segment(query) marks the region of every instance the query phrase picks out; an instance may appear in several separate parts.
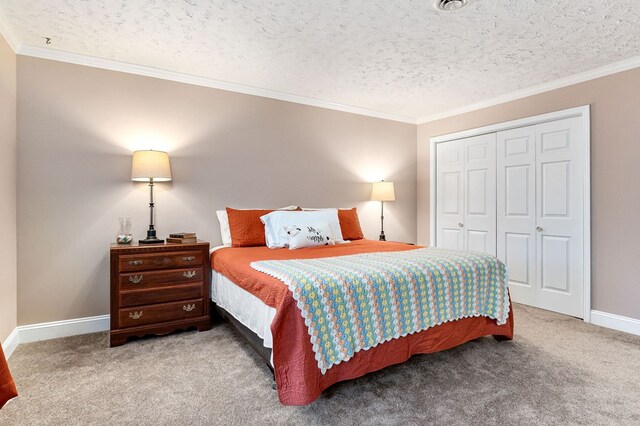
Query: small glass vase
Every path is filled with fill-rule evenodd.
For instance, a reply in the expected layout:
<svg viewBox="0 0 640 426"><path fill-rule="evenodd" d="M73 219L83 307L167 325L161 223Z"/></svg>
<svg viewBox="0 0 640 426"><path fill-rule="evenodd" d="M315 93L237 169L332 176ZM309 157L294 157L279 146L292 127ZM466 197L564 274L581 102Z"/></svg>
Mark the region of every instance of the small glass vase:
<svg viewBox="0 0 640 426"><path fill-rule="evenodd" d="M117 244L130 244L133 239L131 229L132 222L130 218L118 218L120 224L119 231L117 235L116 240Z"/></svg>

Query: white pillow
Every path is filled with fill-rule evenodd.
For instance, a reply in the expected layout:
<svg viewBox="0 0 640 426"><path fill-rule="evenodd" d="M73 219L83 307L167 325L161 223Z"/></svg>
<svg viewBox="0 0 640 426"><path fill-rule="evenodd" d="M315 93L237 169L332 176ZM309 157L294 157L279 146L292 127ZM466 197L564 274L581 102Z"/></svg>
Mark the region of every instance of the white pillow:
<svg viewBox="0 0 640 426"><path fill-rule="evenodd" d="M289 236L285 230L285 226L291 227L296 226L300 227L310 225L327 222L329 226L332 236L336 242L344 242L339 222L337 209L325 209L327 210L309 211L275 211L260 217L261 221L265 224L265 237L266 243L269 248L282 248L288 246Z"/></svg>
<svg viewBox="0 0 640 426"><path fill-rule="evenodd" d="M301 226L285 226L285 231L288 235L288 245L290 250L308 247L330 245L334 245L335 241L331 233L329 222L320 223Z"/></svg>
<svg viewBox="0 0 640 426"><path fill-rule="evenodd" d="M219 221L220 227L220 232L223 245L227 246L231 246L232 242L229 224L228 217L226 209L216 211L216 214ZM288 211L295 210L299 207L293 205L277 209ZM255 209L243 209L246 210L258 210L257 208Z"/></svg>
<svg viewBox="0 0 640 426"><path fill-rule="evenodd" d="M301 207L299 208L303 211L312 211L325 210L329 210L334 208L309 208ZM338 208L338 210L351 210L353 207L349 208Z"/></svg>
<svg viewBox="0 0 640 426"><path fill-rule="evenodd" d="M229 224L228 217L226 210L217 210L216 213L220 226L220 232L223 245L227 246L231 246L231 237Z"/></svg>

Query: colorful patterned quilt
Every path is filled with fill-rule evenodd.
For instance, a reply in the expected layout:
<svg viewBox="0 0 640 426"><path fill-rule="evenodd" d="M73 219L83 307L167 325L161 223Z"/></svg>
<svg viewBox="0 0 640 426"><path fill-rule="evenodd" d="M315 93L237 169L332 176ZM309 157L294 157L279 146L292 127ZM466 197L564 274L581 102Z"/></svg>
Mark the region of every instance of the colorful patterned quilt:
<svg viewBox="0 0 640 426"><path fill-rule="evenodd" d="M315 259L259 261L251 263L252 268L281 280L290 290L301 312L308 330L318 366L323 375L332 366L348 360L358 351L368 349L386 341L424 330L446 322L474 316L485 316L496 320L499 326L507 321L510 306L507 288L508 283L505 265L493 256L475 252L455 251L437 248L424 248L408 251L361 254Z"/></svg>

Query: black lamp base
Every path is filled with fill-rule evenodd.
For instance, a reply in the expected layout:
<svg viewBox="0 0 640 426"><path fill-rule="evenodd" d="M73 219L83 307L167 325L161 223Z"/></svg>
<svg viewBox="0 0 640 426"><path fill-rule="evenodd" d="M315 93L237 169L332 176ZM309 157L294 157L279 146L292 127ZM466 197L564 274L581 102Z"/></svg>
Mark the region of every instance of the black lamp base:
<svg viewBox="0 0 640 426"><path fill-rule="evenodd" d="M153 229L149 229L147 232L147 236L145 239L139 240L139 244L162 244L164 243L164 239L160 239L156 237L156 231Z"/></svg>
<svg viewBox="0 0 640 426"><path fill-rule="evenodd" d="M386 237L384 233L385 232L382 232L379 237L379 241L386 241Z"/></svg>
<svg viewBox="0 0 640 426"><path fill-rule="evenodd" d="M152 238L146 238L142 240L137 241L140 243L138 244L162 244L164 243L164 239Z"/></svg>

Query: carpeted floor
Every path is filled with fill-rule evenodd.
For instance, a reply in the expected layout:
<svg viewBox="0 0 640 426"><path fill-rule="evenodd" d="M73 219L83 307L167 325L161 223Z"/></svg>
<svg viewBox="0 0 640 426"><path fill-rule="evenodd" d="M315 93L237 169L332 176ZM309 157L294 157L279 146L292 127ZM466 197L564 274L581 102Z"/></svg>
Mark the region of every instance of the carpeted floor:
<svg viewBox="0 0 640 426"><path fill-rule="evenodd" d="M512 342L498 342L491 338L483 338L442 353L416 356L408 362L329 388L317 402L305 407L284 407L279 404L269 371L227 323L216 324L211 331L177 333L166 337L141 339L118 348L108 349L107 332L20 345L10 360L10 366L22 395L0 411L0 425L73 425L106 424L110 425L299 424L568 425L640 425L640 338L586 324L576 319L520 305L515 305L516 337Z"/></svg>

